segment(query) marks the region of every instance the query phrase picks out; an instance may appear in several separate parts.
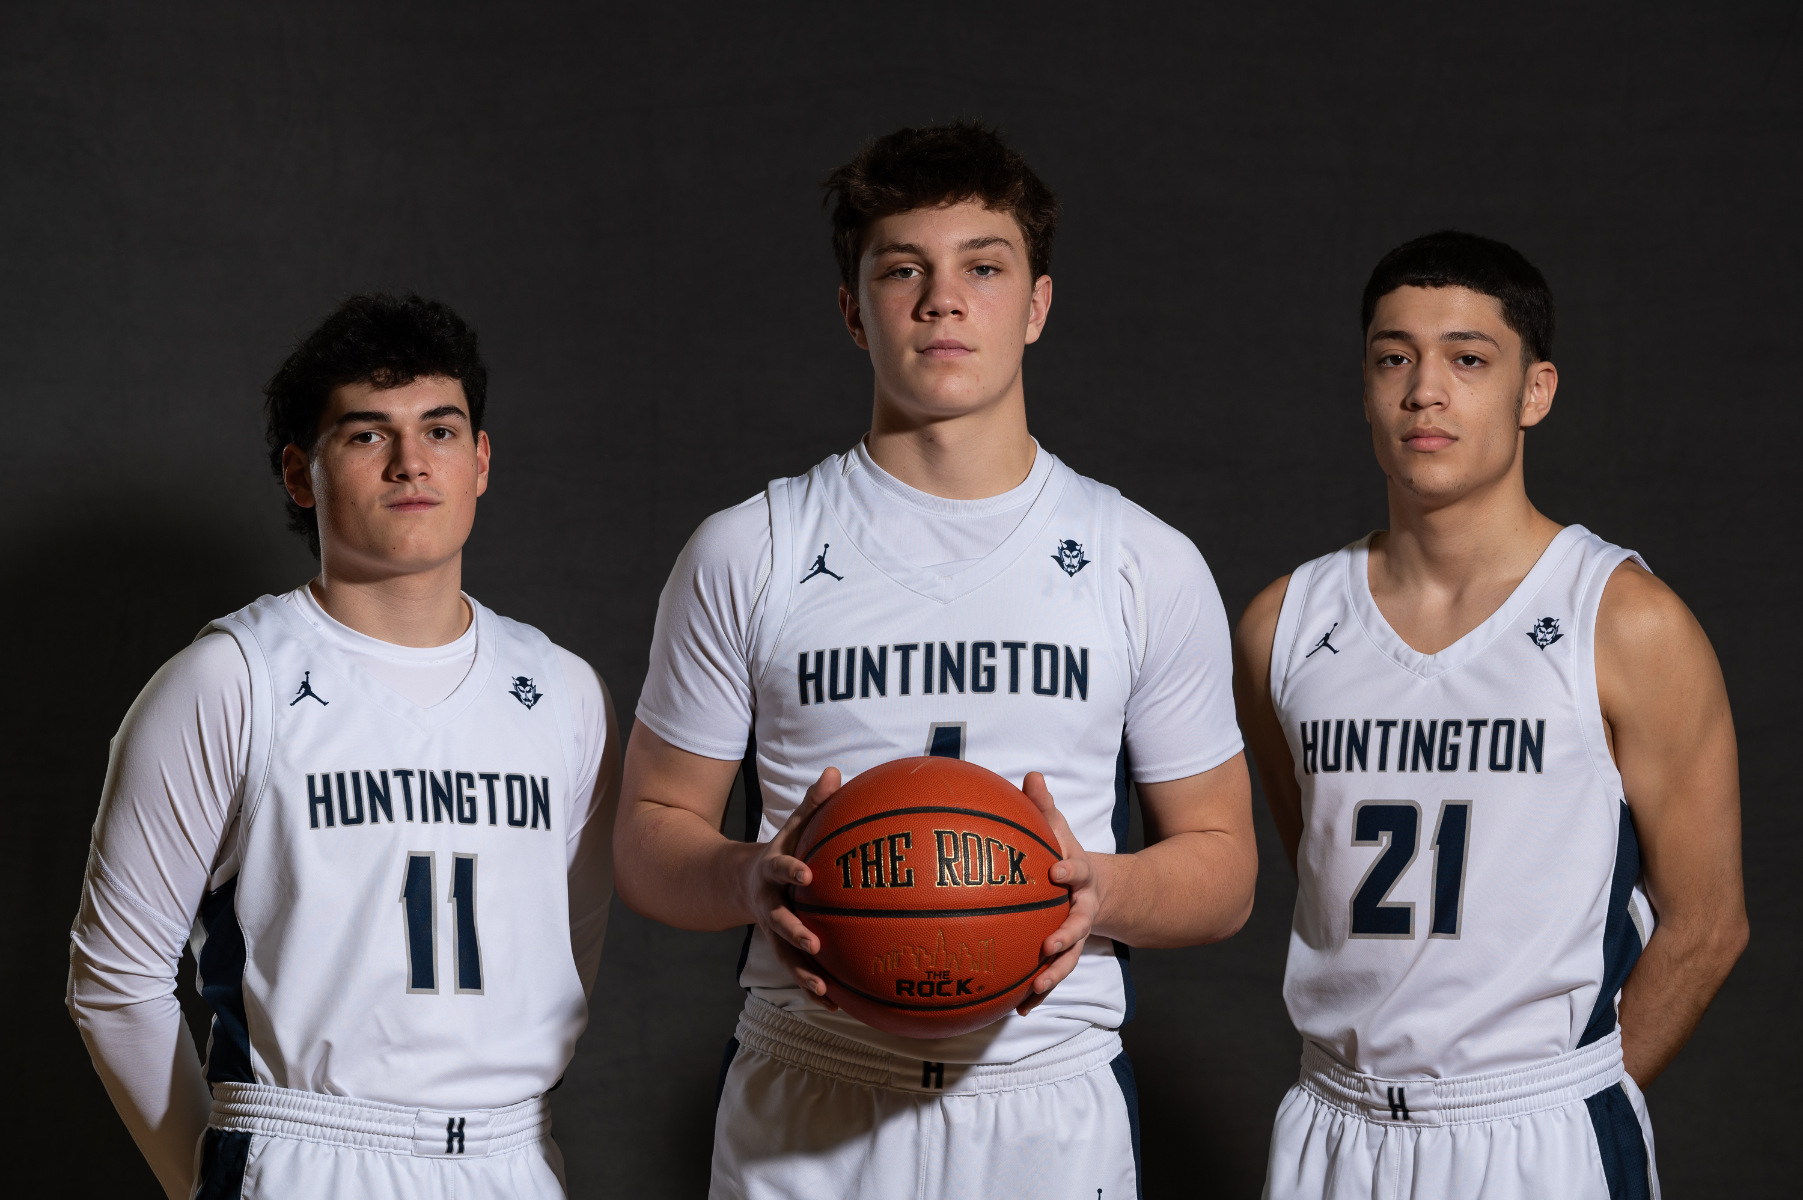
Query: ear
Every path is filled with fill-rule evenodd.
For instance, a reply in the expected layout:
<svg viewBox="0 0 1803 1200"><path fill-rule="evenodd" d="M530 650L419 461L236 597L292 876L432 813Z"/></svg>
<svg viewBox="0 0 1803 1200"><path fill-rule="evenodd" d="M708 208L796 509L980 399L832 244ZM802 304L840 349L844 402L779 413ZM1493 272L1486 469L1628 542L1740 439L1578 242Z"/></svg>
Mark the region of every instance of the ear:
<svg viewBox="0 0 1803 1200"><path fill-rule="evenodd" d="M1524 429L1539 424L1547 415L1551 409L1558 382L1557 370L1552 362L1542 361L1533 364L1528 368L1519 418L1519 426Z"/></svg>
<svg viewBox="0 0 1803 1200"><path fill-rule="evenodd" d="M491 448L488 434L486 430L477 432L476 441L476 456L477 470L475 494L479 497L485 494L488 485Z"/></svg>
<svg viewBox="0 0 1803 1200"><path fill-rule="evenodd" d="M1053 281L1049 275L1043 275L1036 280L1033 289L1025 339L1025 344L1033 344L1038 340L1048 317L1052 299Z"/></svg>
<svg viewBox="0 0 1803 1200"><path fill-rule="evenodd" d="M284 448L282 456L282 477L285 488L295 504L303 509L317 506L310 474L310 456L297 445L291 443Z"/></svg>
<svg viewBox="0 0 1803 1200"><path fill-rule="evenodd" d="M842 284L838 291L838 303L846 326L855 344L866 352L870 349L867 335L862 320L860 304L856 292Z"/></svg>

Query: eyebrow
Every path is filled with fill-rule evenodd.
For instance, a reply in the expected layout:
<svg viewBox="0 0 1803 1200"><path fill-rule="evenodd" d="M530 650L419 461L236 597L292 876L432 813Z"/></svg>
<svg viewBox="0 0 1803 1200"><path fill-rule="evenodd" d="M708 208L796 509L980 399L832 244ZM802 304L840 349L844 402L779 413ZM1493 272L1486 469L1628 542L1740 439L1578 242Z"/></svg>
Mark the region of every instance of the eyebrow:
<svg viewBox="0 0 1803 1200"><path fill-rule="evenodd" d="M897 242L891 242L872 247L869 253L873 256L881 256L891 254L901 254L923 258L927 257L926 251L918 244ZM1012 240L996 234L967 239L957 245L957 251L964 252L977 250L999 245L1012 247Z"/></svg>
<svg viewBox="0 0 1803 1200"><path fill-rule="evenodd" d="M356 423L368 423L379 424L392 422L391 415L385 412L372 410L359 410L347 412L341 415L334 424L334 428ZM439 420L454 417L468 419L467 415L461 407L454 405L442 405L420 414L418 419L422 421Z"/></svg>
<svg viewBox="0 0 1803 1200"><path fill-rule="evenodd" d="M1480 341L1488 343L1500 350L1500 344L1491 336L1480 331L1470 330L1455 330L1441 334L1438 340L1442 342L1459 342ZM1414 335L1404 330L1388 329L1374 331L1370 339L1371 344L1383 340L1415 341Z"/></svg>

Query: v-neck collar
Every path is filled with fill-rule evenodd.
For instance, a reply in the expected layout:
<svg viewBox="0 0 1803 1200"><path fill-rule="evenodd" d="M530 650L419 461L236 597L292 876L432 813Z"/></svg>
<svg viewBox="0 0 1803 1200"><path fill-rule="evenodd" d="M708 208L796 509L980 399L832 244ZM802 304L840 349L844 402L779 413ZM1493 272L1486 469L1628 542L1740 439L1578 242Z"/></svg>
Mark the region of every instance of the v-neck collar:
<svg viewBox="0 0 1803 1200"><path fill-rule="evenodd" d="M1043 482L1015 528L993 551L951 575L944 575L931 567L914 567L888 551L875 535L866 517L850 503L845 477L851 470L880 468L864 466L855 450L819 467L828 499L828 508L854 550L880 573L898 585L939 603L950 603L981 588L1002 573L1043 533L1071 476L1069 468L1039 445L1035 452L1048 460ZM932 513L922 510L921 519L932 520ZM894 492L884 479L884 491ZM1037 472L1037 460L1028 480ZM896 503L908 502L897 496Z"/></svg>
<svg viewBox="0 0 1803 1200"><path fill-rule="evenodd" d="M1458 668L1478 655L1518 622L1522 613L1587 532L1582 526L1569 525L1556 534L1525 577L1489 617L1448 646L1431 656L1417 651L1396 633L1379 609L1370 590L1368 567L1369 551L1374 534L1368 534L1351 548L1345 558L1346 584L1353 613L1374 645L1398 665L1424 678L1432 678Z"/></svg>
<svg viewBox="0 0 1803 1200"><path fill-rule="evenodd" d="M428 732L442 728L459 718L475 700L488 680L495 658L491 624L484 606L465 594L464 598L470 606L476 641L475 657L465 677L445 699L429 708L424 708L392 689L367 671L329 635L317 629L294 604L280 599L274 608L292 630L330 655L340 666L344 677L363 690L369 699L385 711Z"/></svg>

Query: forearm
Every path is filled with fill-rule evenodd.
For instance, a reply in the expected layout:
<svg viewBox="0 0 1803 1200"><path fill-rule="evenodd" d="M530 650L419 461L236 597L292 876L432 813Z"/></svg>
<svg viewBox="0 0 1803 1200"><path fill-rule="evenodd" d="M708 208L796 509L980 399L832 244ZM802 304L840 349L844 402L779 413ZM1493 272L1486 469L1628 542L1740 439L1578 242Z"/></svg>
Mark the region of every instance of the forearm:
<svg viewBox="0 0 1803 1200"><path fill-rule="evenodd" d="M1721 922L1707 929L1693 932L1663 925L1656 929L1623 989L1619 1012L1626 1072L1644 1089L1660 1075L1687 1042L1746 944L1746 923L1742 920Z"/></svg>
<svg viewBox="0 0 1803 1200"><path fill-rule="evenodd" d="M175 996L169 995L152 1000L113 1008L88 1007L79 997L71 997L70 1007L98 1073L123 1122L169 1198L187 1197L192 1187L196 1147L206 1127L211 1102L199 1059Z"/></svg>
<svg viewBox="0 0 1803 1200"><path fill-rule="evenodd" d="M763 847L726 838L694 812L652 801L623 801L633 806L616 832L616 886L622 898L635 912L678 928L707 931L756 923L757 915L742 882Z"/></svg>
<svg viewBox="0 0 1803 1200"><path fill-rule="evenodd" d="M1251 913L1257 864L1249 832L1243 836L1213 830L1180 832L1133 854L1091 855L1098 876L1101 907L1092 931L1136 947L1171 948L1224 940L1238 931Z"/></svg>

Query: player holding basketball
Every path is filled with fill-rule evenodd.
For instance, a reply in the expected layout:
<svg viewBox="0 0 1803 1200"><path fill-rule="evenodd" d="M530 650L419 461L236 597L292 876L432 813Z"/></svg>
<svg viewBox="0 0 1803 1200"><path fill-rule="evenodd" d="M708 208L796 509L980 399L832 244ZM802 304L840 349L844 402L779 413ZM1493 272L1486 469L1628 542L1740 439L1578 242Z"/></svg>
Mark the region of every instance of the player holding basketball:
<svg viewBox="0 0 1803 1200"><path fill-rule="evenodd" d="M1248 779L1230 700L1230 647L1217 589L1189 540L1040 448L1027 430L1021 358L1047 321L1055 199L1022 159L985 128L964 124L900 131L872 142L830 178L843 320L875 373L871 430L853 449L705 521L680 557L662 597L650 667L628 753L615 859L622 897L639 911L687 929L756 925L740 977L749 994L726 1067L716 1124L713 1197L1082 1195L1133 1196L1137 1185L1135 1101L1117 1030L1132 1008L1124 945L1173 946L1229 937L1249 914L1255 870ZM1068 857L1052 874L1073 889L1072 917L1045 945L1051 960L1020 1013L961 1037L920 1041L880 1033L823 1003L824 983L803 958L817 943L783 904L782 886L812 878L793 852L797 826L844 779L885 761L927 753L964 757L1023 785L1050 818ZM753 817L746 843L721 836L722 814L743 756ZM1125 855L1127 779L1138 782L1150 845Z"/></svg>
<svg viewBox="0 0 1803 1200"><path fill-rule="evenodd" d="M472 331L442 304L377 296L350 299L296 350L267 387L271 457L322 565L314 581L215 621L145 687L115 739L74 934L69 1004L116 1106L170 1197L561 1197L561 1166L543 1093L560 1078L583 1026L606 924L619 753L607 694L593 669L531 628L497 616L460 592L462 549L489 476L485 372ZM202 993L216 1012L204 1065L197 1058L173 993L176 965L192 926Z"/></svg>
<svg viewBox="0 0 1803 1200"><path fill-rule="evenodd" d="M1364 408L1387 485L1391 526L1280 578L1251 603L1237 635L1241 716L1277 826L1301 878L1284 995L1305 1042L1301 1077L1275 1119L1267 1197L1623 1198L1658 1194L1650 1128L1641 1092L1682 1047L1745 944L1735 739L1721 673L1706 637L1683 603L1632 554L1577 526L1561 527L1532 507L1523 483L1524 432L1544 419L1555 396L1552 297L1540 273L1507 245L1450 230L1403 245L1380 261L1364 293Z"/></svg>

